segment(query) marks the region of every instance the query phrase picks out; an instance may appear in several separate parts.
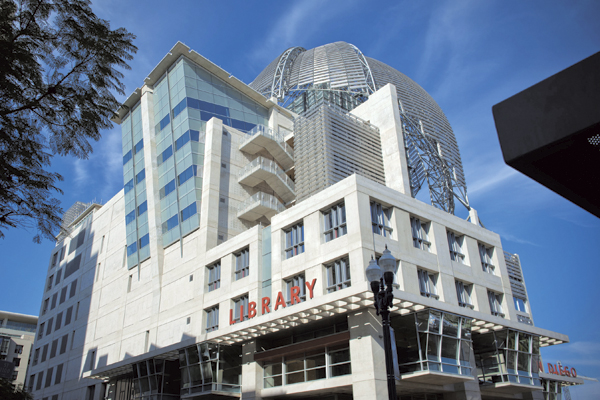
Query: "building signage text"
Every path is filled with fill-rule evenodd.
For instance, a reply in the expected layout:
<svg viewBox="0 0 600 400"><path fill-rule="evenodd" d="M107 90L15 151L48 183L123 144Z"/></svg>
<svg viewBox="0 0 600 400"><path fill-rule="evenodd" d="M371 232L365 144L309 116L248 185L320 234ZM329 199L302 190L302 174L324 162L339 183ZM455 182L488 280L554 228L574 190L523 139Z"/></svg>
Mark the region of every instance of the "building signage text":
<svg viewBox="0 0 600 400"><path fill-rule="evenodd" d="M279 290L274 306L271 306L271 300L268 296L261 299L261 315L263 315L271 312L272 307L273 311L277 311L279 307L286 308L286 301L283 293ZM299 286L292 286L290 292L290 304L293 305L301 302L300 295L301 290ZM247 318L250 319L257 316L257 303L253 301L248 303L248 311ZM244 306L240 305L240 317L239 321L234 320L234 310L230 308L230 325L244 321ZM308 294L309 300L313 298L314 294L313 290L317 279L316 278L309 282L305 282L306 287L308 290Z"/></svg>

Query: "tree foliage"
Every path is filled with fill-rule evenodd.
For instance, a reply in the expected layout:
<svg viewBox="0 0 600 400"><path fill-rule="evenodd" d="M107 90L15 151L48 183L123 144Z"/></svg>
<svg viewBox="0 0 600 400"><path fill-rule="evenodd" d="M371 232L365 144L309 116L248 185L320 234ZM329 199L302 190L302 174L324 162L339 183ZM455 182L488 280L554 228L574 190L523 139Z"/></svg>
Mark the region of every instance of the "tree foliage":
<svg viewBox="0 0 600 400"><path fill-rule="evenodd" d="M37 232L33 241L40 242L42 237L53 238L60 228L62 210L59 201L52 196L62 192L56 184L63 179L59 174L47 171L54 155L70 155L86 159L93 150L89 140L98 141L101 136L100 131L112 127L111 118L119 105L112 92L124 94L121 69L131 69L127 63L138 49L133 44L134 35L123 28L111 30L108 21L99 18L93 13L88 0L0 0L0 239L10 227L35 227Z"/></svg>
<svg viewBox="0 0 600 400"><path fill-rule="evenodd" d="M0 378L0 399L5 400L33 400L33 396L23 388L17 387L6 379Z"/></svg>

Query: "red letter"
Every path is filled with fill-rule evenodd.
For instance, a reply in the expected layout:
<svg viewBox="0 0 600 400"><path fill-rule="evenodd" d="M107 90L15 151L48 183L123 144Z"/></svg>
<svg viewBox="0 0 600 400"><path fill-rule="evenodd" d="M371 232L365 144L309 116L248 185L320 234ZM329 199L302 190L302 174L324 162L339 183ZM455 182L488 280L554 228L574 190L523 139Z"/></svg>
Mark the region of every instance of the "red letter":
<svg viewBox="0 0 600 400"><path fill-rule="evenodd" d="M571 374L568 367L565 366L564 370L563 371L566 376L571 377Z"/></svg>
<svg viewBox="0 0 600 400"><path fill-rule="evenodd" d="M555 372L552 364L550 363L546 364L548 365L548 373L555 374Z"/></svg>
<svg viewBox="0 0 600 400"><path fill-rule="evenodd" d="M285 300L281 291L280 291L277 296L276 305L275 303L274 311L276 311L281 305L284 309L286 307Z"/></svg>
<svg viewBox="0 0 600 400"><path fill-rule="evenodd" d="M236 322L233 319L233 311L234 310L230 309L230 322L229 320L230 325L232 325Z"/></svg>
<svg viewBox="0 0 600 400"><path fill-rule="evenodd" d="M270 298L268 297L263 297L262 299L261 310L262 308L261 315L267 314L265 313L270 313L270 309L269 306L270 302Z"/></svg>
<svg viewBox="0 0 600 400"><path fill-rule="evenodd" d="M254 302L250 302L249 305L249 313L248 317L249 319L255 317L257 313L256 308L256 303Z"/></svg>
<svg viewBox="0 0 600 400"><path fill-rule="evenodd" d="M314 278L312 282L312 284L308 282L306 282L306 285L309 291L309 298L312 299L313 297L313 290L316 283L316 278Z"/></svg>
<svg viewBox="0 0 600 400"><path fill-rule="evenodd" d="M572 377L577 377L577 373L575 369L576 368L571 368L571 373Z"/></svg>
<svg viewBox="0 0 600 400"><path fill-rule="evenodd" d="M290 294L291 300L291 305L293 305L297 303L300 303L299 292L300 294L300 288L297 286L293 286L291 289L291 296Z"/></svg>

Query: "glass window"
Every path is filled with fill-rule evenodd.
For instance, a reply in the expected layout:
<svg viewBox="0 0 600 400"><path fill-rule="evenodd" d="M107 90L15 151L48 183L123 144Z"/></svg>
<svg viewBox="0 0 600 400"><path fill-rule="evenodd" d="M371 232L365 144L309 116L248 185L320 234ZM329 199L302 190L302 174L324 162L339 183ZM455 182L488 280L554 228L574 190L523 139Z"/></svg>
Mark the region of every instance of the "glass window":
<svg viewBox="0 0 600 400"><path fill-rule="evenodd" d="M142 202L137 208L137 215L139 216L143 214L147 211L147 201Z"/></svg>
<svg viewBox="0 0 600 400"><path fill-rule="evenodd" d="M413 243L414 247L418 248L423 250L430 251L431 243L428 238L428 233L430 225L430 222L425 222L415 217L410 217L411 225L411 230L413 239Z"/></svg>
<svg viewBox="0 0 600 400"><path fill-rule="evenodd" d="M447 231L447 235L450 253L451 260L459 262L465 264L465 257L463 249L464 239L464 235L460 236L451 231Z"/></svg>
<svg viewBox="0 0 600 400"><path fill-rule="evenodd" d="M206 316L206 332L210 332L214 331L218 329L219 317L219 307L218 305L216 306L205 310Z"/></svg>
<svg viewBox="0 0 600 400"><path fill-rule="evenodd" d="M188 180L193 177L198 175L198 166L196 165L192 165L178 175L178 185L181 185Z"/></svg>
<svg viewBox="0 0 600 400"><path fill-rule="evenodd" d="M127 255L128 257L136 253L137 251L137 242L135 242L127 246Z"/></svg>
<svg viewBox="0 0 600 400"><path fill-rule="evenodd" d="M488 295L489 303L492 315L503 317L504 317L503 309L502 308L502 299L503 295L499 293L496 293L492 291L488 291Z"/></svg>
<svg viewBox="0 0 600 400"><path fill-rule="evenodd" d="M178 226L178 215L174 215L165 222L162 225L162 232L163 234Z"/></svg>
<svg viewBox="0 0 600 400"><path fill-rule="evenodd" d="M123 157L123 165L124 165L129 161L132 159L132 152L130 149Z"/></svg>
<svg viewBox="0 0 600 400"><path fill-rule="evenodd" d="M140 238L138 242L140 250L142 248L143 248L149 244L149 234L146 234Z"/></svg>
<svg viewBox="0 0 600 400"><path fill-rule="evenodd" d="M436 286L438 274L434 273L421 269L419 269L418 272L419 286L421 295L427 297L431 297L437 299L439 298Z"/></svg>
<svg viewBox="0 0 600 400"><path fill-rule="evenodd" d="M513 297L516 311L527 312L526 304L526 300L522 298L517 297Z"/></svg>
<svg viewBox="0 0 600 400"><path fill-rule="evenodd" d="M285 249L286 259L287 259L304 252L304 228L303 223L299 223L284 231L285 233Z"/></svg>
<svg viewBox="0 0 600 400"><path fill-rule="evenodd" d="M193 215L195 215L198 211L196 206L196 202L194 202L182 210L181 211L181 222L185 221Z"/></svg>
<svg viewBox="0 0 600 400"><path fill-rule="evenodd" d="M495 267L492 263L493 247L487 247L483 244L479 243L478 248L479 246L479 252L483 270L493 275L495 274Z"/></svg>
<svg viewBox="0 0 600 400"><path fill-rule="evenodd" d="M135 145L134 149L134 153L136 154L142 150L144 146L143 141L143 139L142 139Z"/></svg>
<svg viewBox="0 0 600 400"><path fill-rule="evenodd" d="M208 292L210 292L219 288L220 286L220 281L221 269L220 262L219 262L207 267L208 277Z"/></svg>
<svg viewBox="0 0 600 400"><path fill-rule="evenodd" d="M325 239L326 243L347 233L346 218L345 205L343 202L331 207L328 211L323 212L324 220L324 225L325 229L324 231Z"/></svg>
<svg viewBox="0 0 600 400"><path fill-rule="evenodd" d="M133 189L134 185L133 183L133 179L131 179L131 180L126 183L125 182L124 188L124 192L125 194L129 192Z"/></svg>
<svg viewBox="0 0 600 400"><path fill-rule="evenodd" d="M249 301L248 298L248 294L247 294L233 300L234 304L234 321L238 323L241 319L241 315L245 319L249 318L248 317L248 305Z"/></svg>
<svg viewBox="0 0 600 400"><path fill-rule="evenodd" d="M126 215L126 225L127 225L132 222L135 221L135 210L132 211Z"/></svg>
<svg viewBox="0 0 600 400"><path fill-rule="evenodd" d="M241 279L249 275L249 249L247 248L236 254L235 255L236 259L235 280Z"/></svg>
<svg viewBox="0 0 600 400"><path fill-rule="evenodd" d="M173 148L171 144L167 149L166 149L158 156L157 160L157 164L160 165L170 158L173 154Z"/></svg>
<svg viewBox="0 0 600 400"><path fill-rule="evenodd" d="M160 190L160 197L161 199L165 197L175 190L175 179L174 179L169 182L162 188Z"/></svg>
<svg viewBox="0 0 600 400"><path fill-rule="evenodd" d="M295 304L298 302L302 302L306 300L306 293L305 274L300 274L286 280L287 302L287 306ZM291 298L293 294L293 299ZM292 304L292 300L294 301Z"/></svg>
<svg viewBox="0 0 600 400"><path fill-rule="evenodd" d="M351 286L350 266L348 257L344 257L326 266L327 274L327 292L329 293L346 288Z"/></svg>
<svg viewBox="0 0 600 400"><path fill-rule="evenodd" d="M141 182L145 179L145 169L142 169L136 176L136 184L137 184Z"/></svg>
<svg viewBox="0 0 600 400"><path fill-rule="evenodd" d="M472 289L472 285L459 281L455 281L457 295L459 306L464 307L473 308L473 305L471 297Z"/></svg>
<svg viewBox="0 0 600 400"><path fill-rule="evenodd" d="M391 208L383 207L380 203L372 201L371 203L371 211L372 229L374 233L387 237L391 236L392 229L390 225L391 212Z"/></svg>

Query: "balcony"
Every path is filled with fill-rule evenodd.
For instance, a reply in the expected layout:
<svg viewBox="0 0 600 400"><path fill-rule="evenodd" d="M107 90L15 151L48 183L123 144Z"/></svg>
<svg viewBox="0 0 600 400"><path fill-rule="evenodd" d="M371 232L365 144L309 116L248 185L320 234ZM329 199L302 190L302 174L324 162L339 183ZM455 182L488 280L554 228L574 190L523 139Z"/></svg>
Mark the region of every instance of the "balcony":
<svg viewBox="0 0 600 400"><path fill-rule="evenodd" d="M276 163L261 156L259 156L241 170L238 175L238 183L254 187L264 181L287 203L295 198L295 187L294 183Z"/></svg>
<svg viewBox="0 0 600 400"><path fill-rule="evenodd" d="M264 149L266 149L281 166L287 171L294 165L294 150L284 141L283 136L269 128L262 125L257 125L256 127L249 131L246 138L240 146L240 150L253 155Z"/></svg>
<svg viewBox="0 0 600 400"><path fill-rule="evenodd" d="M270 220L273 216L280 212L285 210L285 208L277 198L269 194L262 192L258 192L239 205L238 210L238 218L250 221L255 221L264 216L265 217Z"/></svg>

